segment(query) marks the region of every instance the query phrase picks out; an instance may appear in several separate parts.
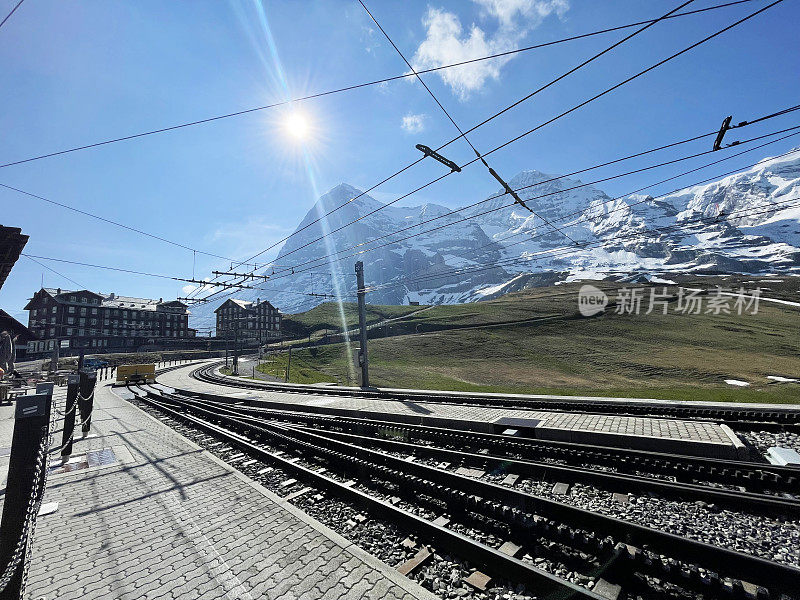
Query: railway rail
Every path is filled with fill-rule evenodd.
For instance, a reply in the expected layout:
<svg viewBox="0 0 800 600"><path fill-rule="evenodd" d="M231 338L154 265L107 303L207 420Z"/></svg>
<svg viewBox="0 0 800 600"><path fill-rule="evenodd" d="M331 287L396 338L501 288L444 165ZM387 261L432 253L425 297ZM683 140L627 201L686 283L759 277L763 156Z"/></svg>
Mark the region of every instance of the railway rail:
<svg viewBox="0 0 800 600"><path fill-rule="evenodd" d="M204 406L232 416L264 418L304 426L308 430L358 445L423 456L453 464L469 463L489 471L507 471L531 477L544 477L558 481L599 485L621 492L640 492L678 499L696 500L755 510L771 510L780 514L800 516L800 469L753 462L731 461L662 453L519 438L500 435L355 418L322 416L304 412L253 407L238 399L227 402L166 393L162 390L154 393L167 398L171 397L196 406Z"/></svg>
<svg viewBox="0 0 800 600"><path fill-rule="evenodd" d="M530 397L519 397L497 394L481 394L402 390L362 390L333 387L314 387L315 395L356 396L404 401L419 401L465 405L565 412L583 412L629 416L643 416L723 423L735 430L789 431L800 434L800 410L792 406L782 407L706 406L682 402L676 403L634 400L616 401L612 399L595 400L586 398ZM308 386L238 379L233 377L222 376L215 373L221 362L201 366L192 372L191 377L209 383L239 388L301 393L309 393Z"/></svg>
<svg viewBox="0 0 800 600"><path fill-rule="evenodd" d="M652 581L659 582L661 592L671 597L760 597L793 596L800 587L800 569L535 495L513 487L438 468L426 462L443 460L486 467L499 474L512 472L525 478L546 477L640 490L666 497L693 497L733 505L752 510L769 510L797 516L797 498L779 490L796 482L797 471L752 463L736 463L735 467L712 460L637 452L637 469L658 465L685 473L741 474L733 480L754 484L751 490L733 490L671 481L530 461L526 451L547 448L567 457L570 448L563 443L537 444L538 440L507 439L502 436L456 432L421 426L398 425L354 419L331 419L314 415L244 406L235 398L227 403L167 392L157 387L145 386L135 389L140 401L167 417L197 428L260 460L274 464L311 485L338 495L433 542L457 549L458 554L532 590L542 597L602 597L585 587L566 580L475 539L387 502L387 493L401 496L405 501L451 515L455 521L505 539L515 539L533 555L545 551L560 555L584 557L582 571L594 577L601 576L633 594L653 597ZM342 480L351 476L365 485L384 490L381 496ZM593 457L611 461L615 449L594 449ZM578 460L589 459L590 448L576 448ZM478 452L465 452L461 445L481 446ZM380 437L381 432L396 438L399 431L403 440ZM764 485L771 493L751 491ZM451 447L436 447L431 444L444 442ZM339 479L330 476L332 472L343 474ZM265 449L265 443L280 451Z"/></svg>

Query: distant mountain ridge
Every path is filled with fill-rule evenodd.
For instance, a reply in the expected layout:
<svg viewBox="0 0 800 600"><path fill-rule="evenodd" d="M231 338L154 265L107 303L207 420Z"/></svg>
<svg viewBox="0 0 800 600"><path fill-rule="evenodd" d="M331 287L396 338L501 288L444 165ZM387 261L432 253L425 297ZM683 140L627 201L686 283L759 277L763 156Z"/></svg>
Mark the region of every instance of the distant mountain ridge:
<svg viewBox="0 0 800 600"><path fill-rule="evenodd" d="M507 195L491 198L464 212L454 212L442 205L387 206L347 184L340 184L319 198L276 257L276 276L261 289L245 290L236 296L248 300L266 297L285 313L304 311L322 300L307 293L342 295L349 301L355 296L354 262L363 259L370 303L403 304L411 300L434 304L476 301L532 285L585 278L667 275L671 272L726 271L745 273L800 272L800 179L800 149L712 183L692 187L655 199L645 194L613 199L596 187L578 181L527 169L508 181L536 215L513 203ZM192 308L194 325L212 326L215 303ZM344 204L326 218L302 228ZM287 275L286 267L295 267L295 275ZM330 263L319 259L334 253Z"/></svg>

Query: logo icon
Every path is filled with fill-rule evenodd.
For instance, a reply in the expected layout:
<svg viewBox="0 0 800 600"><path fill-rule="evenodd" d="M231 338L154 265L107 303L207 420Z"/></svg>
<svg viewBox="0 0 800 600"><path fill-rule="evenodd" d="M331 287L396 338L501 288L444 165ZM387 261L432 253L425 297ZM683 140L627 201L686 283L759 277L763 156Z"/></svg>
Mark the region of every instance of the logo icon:
<svg viewBox="0 0 800 600"><path fill-rule="evenodd" d="M608 297L603 291L592 285L582 285L579 291L578 298L578 308L581 315L588 317L603 312L608 302Z"/></svg>

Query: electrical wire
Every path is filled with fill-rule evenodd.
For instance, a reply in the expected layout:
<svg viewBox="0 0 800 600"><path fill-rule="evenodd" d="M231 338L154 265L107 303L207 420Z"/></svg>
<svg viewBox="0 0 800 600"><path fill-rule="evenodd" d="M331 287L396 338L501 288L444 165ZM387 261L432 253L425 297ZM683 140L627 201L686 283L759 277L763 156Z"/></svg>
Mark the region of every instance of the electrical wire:
<svg viewBox="0 0 800 600"><path fill-rule="evenodd" d="M404 230L410 229L446 216L458 213L467 208L501 197L506 194L500 194L433 218L342 250L295 265L293 274L299 274L320 267L315 262L332 258L339 254L394 235ZM504 209L513 207L515 202L491 208L482 212L463 217L445 224L375 246L335 259L337 261L342 260L394 245L412 238L427 234ZM709 150L703 152L667 161L584 183L575 186L538 195L525 199L530 201L567 192L611 180L714 153L715 151ZM631 192L628 196L686 175L781 141L799 133L797 132L785 136L683 172ZM783 133L800 129L800 125L760 136L741 142L736 146ZM555 180L561 177L518 188L514 191L520 191ZM290 273L273 277L273 281L291 276ZM305 269L299 268L309 264L313 265ZM600 205L620 199L614 198ZM580 214L581 210L571 214ZM560 229L551 224L554 229Z"/></svg>
<svg viewBox="0 0 800 600"><path fill-rule="evenodd" d="M99 265L74 261L52 257L48 257L21 253L21 256L25 256L29 258L36 259L46 260L81 266L109 270L126 273L153 277L185 282L198 283L205 285L209 285L231 287L252 287L250 286L241 286L232 284L222 283L201 282L197 280L173 276L133 270L117 267L103 265Z"/></svg>
<svg viewBox="0 0 800 600"><path fill-rule="evenodd" d="M527 131L511 139L483 154L484 158L494 153L577 110L676 58L741 24L784 1L774 0L772 3L748 15L679 51L601 92ZM375 213L438 182L453 173L446 173L383 205L325 234L330 235ZM251 257L247 261L252 260L326 217L377 187L377 184L319 218ZM284 254L284 258L327 237L323 235ZM462 165L462 169L477 162L480 158L476 158ZM436 149L437 151L457 140L460 136ZM419 159L402 170L406 170L423 159ZM482 124L488 123L494 116L482 121ZM398 172L388 178L384 179L382 183L400 173ZM466 131L467 134L474 130L478 125Z"/></svg>
<svg viewBox="0 0 800 600"><path fill-rule="evenodd" d="M172 245L192 252L225 260L233 261L234 259L197 249L164 237L141 230L78 208L56 201L46 197L23 190L6 184L0 183L0 187L37 199L98 220Z"/></svg>
<svg viewBox="0 0 800 600"><path fill-rule="evenodd" d="M410 284L417 283L500 268L514 264L534 262L539 260L557 258L580 252L572 247L567 246L553 249L526 256L512 257L491 263L486 263L460 268L446 272L433 274L414 279L406 278L395 283L388 283L376 286L368 286L365 290L369 293L384 289L398 287L406 287ZM650 236L654 233L673 233L677 236L683 237L693 234L686 225L708 224L710 218L702 215L679 224L676 224L634 232L620 236L616 236L612 239L601 239L590 243L582 249L601 247L607 244ZM729 213L726 217L734 216L741 218L754 216L800 205L800 200L795 198L778 202L771 202L767 208L763 206L743 209Z"/></svg>
<svg viewBox="0 0 800 600"><path fill-rule="evenodd" d="M660 185L667 182L708 167L731 159L755 150L783 140L797 134L791 134L779 139L771 141L753 148L741 152L735 153L735 154L706 164L683 172L679 174L645 186L626 194L602 203L599 206L609 203L642 191L651 187L655 187L656 185ZM589 168L573 172L573 174L607 165L608 164L612 164L635 157L650 153L658 150L675 146L684 143L697 140L714 134L714 132L709 132L709 133L696 136L668 144L652 149L637 153L618 159L590 167ZM204 304L212 300L225 298L233 294L235 292L228 292L221 290L211 294L208 296L200 299L199 304ZM757 137L751 140L747 140L740 143L745 143L773 135L796 129L798 127L793 127ZM538 185L566 177L570 175L566 175L555 178L527 186L520 187L515 191L520 191ZM721 175L706 179L699 183L702 183L723 177L730 174L741 172L742 168L739 168L728 172ZM556 220L556 222L564 220L569 217L580 213L583 211L574 211L573 213L569 213ZM745 168L751 168L765 161L774 159L775 157L763 159ZM319 265L316 265L303 270L297 271L298 274L319 267ZM485 247L496 244L497 242L493 241L478 248L479 250ZM356 253L336 260L340 260L361 254L364 252L358 252ZM486 201L495 198L491 197L488 199L477 202L469 206L474 206ZM792 111L780 111L776 113L772 113L773 117L781 114ZM683 186L669 193L681 191L682 189L686 189L687 186ZM528 241L543 234L538 234L522 241ZM417 236L434 230L425 230L427 231L417 233ZM386 245L391 245L403 240L396 240L389 244L383 244ZM286 276L280 276L275 277L271 280L280 279ZM791 153L791 151L778 156L784 156ZM762 120L760 117L759 119L751 121L751 123ZM366 250L367 252L378 248L371 248ZM676 161L668 161L663 164L668 164ZM480 215L471 215L470 218L474 218ZM393 232L386 235L394 235L398 232ZM502 206L497 209L507 208L506 206ZM708 153L708 152L698 154L700 155ZM463 206L462 208L456 210L464 210ZM728 149L733 146L727 146ZM656 165L660 167L664 165ZM576 186L580 188L584 186ZM562 192L568 190L560 190ZM262 290L266 288L258 288ZM221 294L225 294L220 298ZM369 243L376 240L371 240ZM591 184L583 184L585 185L590 185ZM549 193L544 195L550 195ZM535 198L529 198L530 200ZM512 204L508 206L514 206ZM431 221L436 219L430 219ZM575 223L571 224L575 226ZM434 229L440 229L439 227ZM516 233L511 235L517 235ZM413 235L408 237L414 237ZM279 289L274 291L280 291ZM405 229L412 228L410 227Z"/></svg>
<svg viewBox="0 0 800 600"><path fill-rule="evenodd" d="M663 198L704 183L717 181L721 178L733 173L739 173L742 171L737 169L724 174L714 176L688 186L684 186L653 198L646 198L637 202L612 210L608 214L623 210L627 210L633 206L661 198ZM511 257L488 263L478 264L476 271L481 271L501 267L509 264L513 264L527 260L534 255L527 257ZM473 267L460 267L444 273L439 273L423 276L417 279L413 279L413 276L401 279L406 282L440 278L460 274ZM553 256L563 256L577 253L572 247L562 247L538 252L537 255L547 255L547 259ZM367 287L368 291L373 291L387 287L396 287L402 283L388 283L382 285ZM778 156L766 159L753 164L752 166L797 152L793 150ZM527 242L536 237L540 237L538 234L528 239L503 246L503 251L512 246ZM794 202L798 199L791 199L780 202L768 203L772 206L782 205L785 202ZM586 248L598 245L596 240L584 246ZM704 215L698 218L709 222L709 218ZM594 218L588 218L584 221L596 221L599 217ZM683 224L675 224L666 227L681 227ZM618 239L624 239L625 235L620 237L609 241L615 241ZM691 223L693 220L688 220L683 223ZM617 200L625 196L621 196L612 200ZM734 213L731 213L725 216L729 217ZM599 240L602 242L610 240Z"/></svg>
<svg viewBox="0 0 800 600"><path fill-rule="evenodd" d="M86 289L86 288L74 280L53 269L45 264L34 258L29 255L24 254L22 255L44 268L59 276L75 285L80 289Z"/></svg>
<svg viewBox="0 0 800 600"><path fill-rule="evenodd" d="M0 28L2 28L5 24L24 1L25 0L19 0L18 2L0 23Z"/></svg>
<svg viewBox="0 0 800 600"><path fill-rule="evenodd" d="M361 5L376 25L427 92L463 138L493 177L503 184L505 188L509 189L508 185L489 165L475 146L469 139L458 124L415 69L367 7L363 0L358 0ZM645 30L653 24L649 24L642 28L576 67L562 77L566 77L569 73L574 72L605 53ZM518 197L514 195L514 200L536 216L536 213L531 209ZM687 0L684 4L669 13L675 12L695 0ZM538 215L546 224L551 225L545 217ZM561 232L574 243L578 243L565 233ZM550 85L554 84L558 79L552 81Z"/></svg>
<svg viewBox="0 0 800 600"><path fill-rule="evenodd" d="M408 72L399 75L342 87L299 97L289 100L232 112L123 136L40 155L3 164L0 164L0 168L21 164L116 143L209 123L304 101L412 77ZM603 29L489 55L418 71L423 74L461 66L578 40L643 25L652 21L641 21ZM670 19L693 15L752 2L756 0L738 0L708 7L671 15ZM20 0L18 4L4 20L4 23L24 0Z"/></svg>

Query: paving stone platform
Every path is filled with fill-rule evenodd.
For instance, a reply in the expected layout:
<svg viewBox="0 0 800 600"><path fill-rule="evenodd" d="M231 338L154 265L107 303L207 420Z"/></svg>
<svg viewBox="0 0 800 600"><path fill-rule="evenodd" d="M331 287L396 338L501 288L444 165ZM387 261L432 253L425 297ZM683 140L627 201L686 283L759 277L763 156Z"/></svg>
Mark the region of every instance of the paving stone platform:
<svg viewBox="0 0 800 600"><path fill-rule="evenodd" d="M283 404L318 413L367 418L383 419L488 432L501 432L505 429L523 429L534 438L731 459L747 457L745 447L729 427L713 423L663 418L634 417L598 414L499 408L449 403L383 399L315 394L312 385L307 392L291 392L264 390L250 390L198 381L188 375L199 365L193 364L158 376L159 383L170 387L202 393L217 394L268 405Z"/></svg>
<svg viewBox="0 0 800 600"><path fill-rule="evenodd" d="M32 600L107 599L206 599L253 600L262 598L288 600L385 598L411 600L434 600L433 595L251 480L113 393L110 387L98 386L92 425L94 436L75 443L75 456L98 450L92 466L50 476L44 502L59 502L57 512L39 517L25 598ZM10 447L13 425L13 406L0 406L0 450ZM9 456L0 451L0 485L4 489ZM57 388L56 396L62 405L66 388ZM100 465L106 459L114 453L110 464Z"/></svg>

